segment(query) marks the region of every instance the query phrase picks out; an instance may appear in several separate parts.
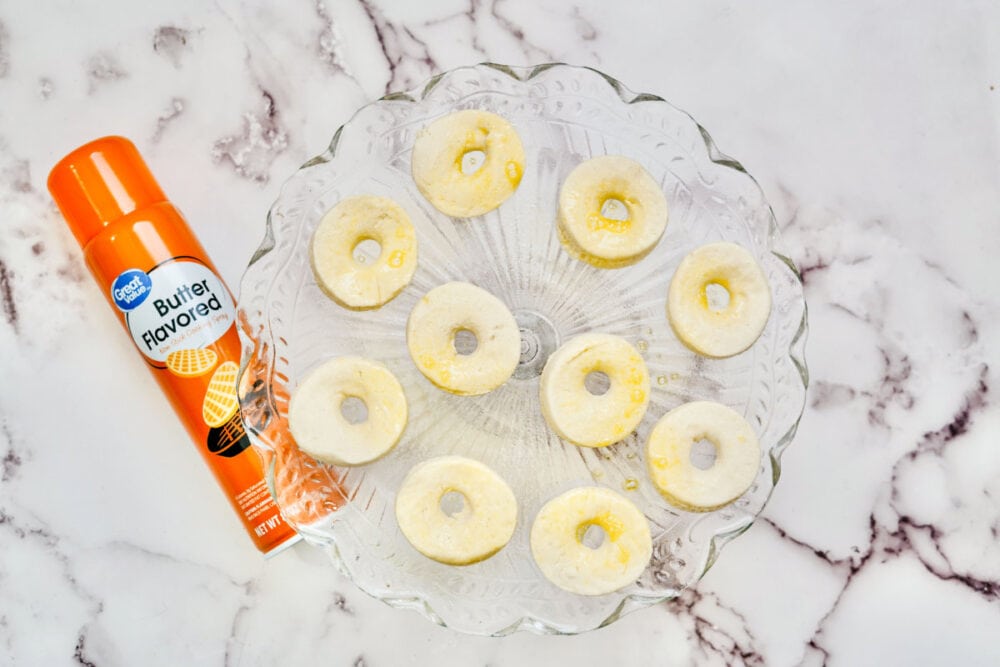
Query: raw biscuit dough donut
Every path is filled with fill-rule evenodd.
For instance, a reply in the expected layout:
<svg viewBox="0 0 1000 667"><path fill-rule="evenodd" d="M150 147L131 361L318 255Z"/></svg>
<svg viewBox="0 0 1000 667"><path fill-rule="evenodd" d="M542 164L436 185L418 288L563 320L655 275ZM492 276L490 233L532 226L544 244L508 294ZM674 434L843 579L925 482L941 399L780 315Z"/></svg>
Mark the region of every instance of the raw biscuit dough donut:
<svg viewBox="0 0 1000 667"><path fill-rule="evenodd" d="M672 504L683 509L700 512L712 510L733 502L748 489L756 477L760 467L760 446L753 430L740 414L722 404L706 401L697 401L683 404L664 415L651 432L646 451L647 466L652 482L659 492ZM714 464L707 469L700 469L691 462L691 447L702 438L715 445L716 455Z"/></svg>
<svg viewBox="0 0 1000 667"><path fill-rule="evenodd" d="M571 254L600 268L615 268L635 263L647 255L656 245L664 233L668 219L668 210L665 195L651 175L637 162L621 156L599 156L580 163L565 179L559 194L559 226L560 238ZM609 200L618 202L624 206L624 220L604 216L604 207Z"/></svg>
<svg viewBox="0 0 1000 667"><path fill-rule="evenodd" d="M603 447L623 439L638 426L644 416L649 400L650 381L645 362L635 348L622 338L608 334L590 333L575 337L556 350L547 361L541 377L540 396L542 411L549 425L563 438L577 445L589 447ZM610 381L607 391L600 395L593 394L586 387L587 376L592 373L605 373Z"/></svg>
<svg viewBox="0 0 1000 667"><path fill-rule="evenodd" d="M407 323L407 344L413 361L424 376L439 388L460 395L480 395L493 390L508 380L515 370L520 358L520 332L515 319L503 302L485 290L469 283L451 282L432 289L414 306ZM476 337L476 347L471 353L461 354L456 348L456 336L460 331L470 332Z"/></svg>
<svg viewBox="0 0 1000 667"><path fill-rule="evenodd" d="M398 492L395 505L396 519L402 533L415 549L433 560L452 565L465 565L481 561L493 555L508 543L513 534L517 519L517 501L510 487L491 469L478 461L456 456L444 456L425 461L415 466L407 475ZM442 501L449 492L461 493L462 504L458 511L447 513Z"/></svg>
<svg viewBox="0 0 1000 667"><path fill-rule="evenodd" d="M440 212L453 217L471 217L481 215L496 208L514 193L520 182L524 169L525 155L519 136L511 124L501 116L481 110L462 110L438 118L420 131L415 140L411 161L412 176L423 196ZM483 153L482 165L470 174L463 171L463 161L466 154Z"/></svg>
<svg viewBox="0 0 1000 667"><path fill-rule="evenodd" d="M329 360L311 372L301 381L292 394L288 417L290 430L300 449L316 459L330 464L350 466L364 464L379 458L393 448L400 439L408 420L408 408L403 388L393 374L381 363L358 357L340 357ZM367 410L367 417L353 424L343 412L344 401L351 398L360 399Z"/></svg>
<svg viewBox="0 0 1000 667"><path fill-rule="evenodd" d="M344 307L360 310L378 308L393 298L410 282L417 265L417 245L414 228L407 213L393 200L383 197L364 195L342 200L325 214L313 236L310 251L311 264L318 283L325 293ZM369 263L362 263L356 260L353 253L358 244L367 240L375 240L381 247L381 252L375 260Z"/></svg>
<svg viewBox="0 0 1000 667"><path fill-rule="evenodd" d="M736 355L748 349L762 333L771 311L771 293L766 277L758 264L750 253L739 245L727 242L720 242L701 246L690 253L682 260L670 283L667 306L668 319L678 338L693 351L709 357L723 358ZM727 291L730 299L725 307L716 310L711 307L708 290L711 285L719 286Z"/></svg>
<svg viewBox="0 0 1000 667"><path fill-rule="evenodd" d="M579 487L571 490L547 502L538 513L531 528L530 543L533 558L547 579L564 590L583 595L601 595L613 592L635 581L648 565L652 552L651 534L646 518L633 503L609 489L598 487ZM603 540L595 549L584 544L584 535L592 524L604 530Z"/></svg>

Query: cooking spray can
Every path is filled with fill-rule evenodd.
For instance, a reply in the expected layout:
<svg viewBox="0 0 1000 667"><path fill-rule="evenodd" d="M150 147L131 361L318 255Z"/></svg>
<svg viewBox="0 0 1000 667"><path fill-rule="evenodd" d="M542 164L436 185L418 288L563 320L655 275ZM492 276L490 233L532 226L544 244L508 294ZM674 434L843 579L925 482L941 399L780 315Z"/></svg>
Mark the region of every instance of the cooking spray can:
<svg viewBox="0 0 1000 667"><path fill-rule="evenodd" d="M236 387L241 350L233 298L178 210L167 200L133 143L115 136L98 139L75 150L56 164L49 175L48 187L82 249L88 267L172 405L258 549L270 556L296 542L297 534L282 519L264 480L262 463L243 428Z"/></svg>

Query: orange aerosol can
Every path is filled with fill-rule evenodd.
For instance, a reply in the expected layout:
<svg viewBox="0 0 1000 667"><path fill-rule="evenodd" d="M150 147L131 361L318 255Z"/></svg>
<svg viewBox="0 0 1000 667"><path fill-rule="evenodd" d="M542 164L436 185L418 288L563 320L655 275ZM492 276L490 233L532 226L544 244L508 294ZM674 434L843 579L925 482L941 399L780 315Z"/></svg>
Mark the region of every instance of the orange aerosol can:
<svg viewBox="0 0 1000 667"><path fill-rule="evenodd" d="M261 459L251 447L242 422L236 390L241 348L236 326L234 299L178 210L168 201L132 142L115 136L98 139L75 150L59 162L50 173L47 186L82 248L88 267L151 370L258 549L268 556L295 542L297 535L282 519L266 485Z"/></svg>

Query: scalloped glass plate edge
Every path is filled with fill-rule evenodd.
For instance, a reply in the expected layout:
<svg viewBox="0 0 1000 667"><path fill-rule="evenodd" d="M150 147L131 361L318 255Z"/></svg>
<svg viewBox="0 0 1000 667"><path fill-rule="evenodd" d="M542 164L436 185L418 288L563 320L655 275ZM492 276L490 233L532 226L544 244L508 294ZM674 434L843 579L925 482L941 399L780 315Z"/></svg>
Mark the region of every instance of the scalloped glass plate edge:
<svg viewBox="0 0 1000 667"><path fill-rule="evenodd" d="M465 71L488 68L522 82L563 70L587 70L599 76L614 90L623 104L650 103L666 105L680 114L695 127L702 138L706 154L713 163L737 172L751 183L769 211L768 247L772 255L788 268L799 292L803 291L802 276L792 260L777 250L780 245L775 217L758 183L739 162L720 151L708 132L689 114L656 95L633 92L615 78L591 67L580 67L559 63L547 63L529 67L518 67L486 62L438 74L408 91L389 94L361 108L335 132L326 150L306 162L283 183L277 199L267 215L264 238L252 257L240 283L238 328L243 350L238 384L240 400L248 435L255 450L264 459L268 488L275 497L274 447L247 417L247 412L264 410L273 415L278 413L278 400L268 387L246 386L249 368L273 368L273 346L267 321L262 310L252 314L245 307L243 297L252 279L254 266L276 248L273 215L277 204L309 168L335 160L343 132L361 115L373 106L386 101L420 101L444 81ZM484 631L461 628L463 632L501 637L524 629L537 634L575 634L607 626L628 613L679 596L683 587L661 594L646 596L634 594L626 595L608 616L592 627L572 627L528 616L520 618L500 628ZM760 510L765 507L781 475L781 455L794 438L804 410L809 377L805 356L805 347L808 331L807 305L803 294L801 319L789 346L787 357L796 370L800 383L797 416L777 442L768 449L772 482ZM445 621L424 598L418 595L398 596L378 595L358 585L359 589L393 607L415 610L434 624L448 627ZM357 585L356 581L333 540L310 525L299 525L298 530L307 542L326 551L338 570ZM691 586L708 572L727 543L749 529L759 512L730 529L712 536L704 565ZM315 528L330 520L317 521Z"/></svg>

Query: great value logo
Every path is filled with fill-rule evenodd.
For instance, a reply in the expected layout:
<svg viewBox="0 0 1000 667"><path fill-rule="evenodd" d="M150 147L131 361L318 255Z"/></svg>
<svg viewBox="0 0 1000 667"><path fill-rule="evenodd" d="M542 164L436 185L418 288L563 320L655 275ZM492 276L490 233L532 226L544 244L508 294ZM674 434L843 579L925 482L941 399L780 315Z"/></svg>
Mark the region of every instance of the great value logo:
<svg viewBox="0 0 1000 667"><path fill-rule="evenodd" d="M152 288L152 282L148 274L139 269L130 269L121 273L114 281L111 287L111 296L116 306L123 312L129 312L141 305L148 298Z"/></svg>

